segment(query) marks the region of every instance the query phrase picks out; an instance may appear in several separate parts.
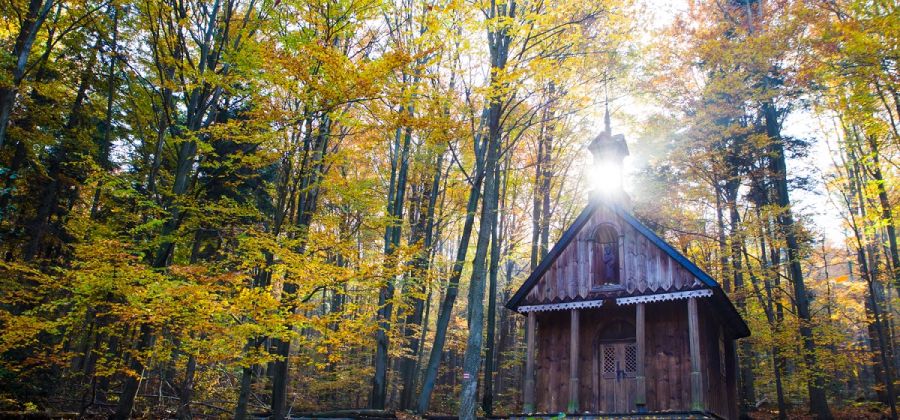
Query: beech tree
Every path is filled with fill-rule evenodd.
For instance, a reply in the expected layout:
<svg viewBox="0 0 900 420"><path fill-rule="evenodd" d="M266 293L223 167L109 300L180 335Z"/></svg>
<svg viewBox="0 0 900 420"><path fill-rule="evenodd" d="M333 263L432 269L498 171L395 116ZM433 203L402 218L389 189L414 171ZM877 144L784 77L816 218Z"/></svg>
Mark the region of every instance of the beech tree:
<svg viewBox="0 0 900 420"><path fill-rule="evenodd" d="M641 219L721 282L754 333L739 345L740 397L748 414L776 401L781 419L800 407L818 417L856 417L871 410L896 417L896 317L900 278L896 216L900 102L898 98L896 6L867 2L732 1L698 4L668 13L634 1L247 0L147 1L7 0L0 5L0 74L0 411L19 414L69 412L88 417L161 418L396 414L397 409L470 418L521 411L525 327L522 317L502 307L583 208L592 185L586 144L608 123L629 137L628 192ZM843 227L820 225L805 203L813 186L827 193L817 199L843 220ZM816 171L800 169L814 159Z"/></svg>

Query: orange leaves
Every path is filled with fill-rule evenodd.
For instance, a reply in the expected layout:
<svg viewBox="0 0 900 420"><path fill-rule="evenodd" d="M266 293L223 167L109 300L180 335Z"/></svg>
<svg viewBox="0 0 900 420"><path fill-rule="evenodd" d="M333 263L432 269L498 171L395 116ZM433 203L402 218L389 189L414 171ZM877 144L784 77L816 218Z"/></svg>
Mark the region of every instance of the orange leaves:
<svg viewBox="0 0 900 420"><path fill-rule="evenodd" d="M0 353L5 353L12 350L18 349L35 347L39 345L39 338L41 334L54 331L59 324L57 321L49 320L39 314L14 314L4 309L0 309ZM17 366L11 366L7 368L15 369Z"/></svg>

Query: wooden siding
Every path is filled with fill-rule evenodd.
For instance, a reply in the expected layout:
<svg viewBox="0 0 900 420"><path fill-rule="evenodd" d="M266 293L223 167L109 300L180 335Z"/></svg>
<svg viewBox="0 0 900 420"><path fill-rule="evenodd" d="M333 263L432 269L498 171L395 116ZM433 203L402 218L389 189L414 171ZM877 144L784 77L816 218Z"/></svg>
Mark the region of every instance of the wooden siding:
<svg viewBox="0 0 900 420"><path fill-rule="evenodd" d="M729 343L734 341L727 336L723 337L723 347L720 351L720 334L725 334L717 317L715 311L710 305L708 301L701 301L699 307L700 313L702 373L704 388L704 401L708 410L723 418L736 418L731 408L737 406L730 401L734 401L728 392L736 383L733 372L729 372L728 356L734 357L729 350ZM721 367L723 362L726 368L723 376Z"/></svg>
<svg viewBox="0 0 900 420"><path fill-rule="evenodd" d="M697 289L702 287L702 282L610 210L601 206L594 213L572 242L566 247L548 270L527 295L524 304L534 304L591 299L599 299ZM593 284L594 273L593 266L592 237L597 227L604 224L612 225L621 236L619 250L620 288L613 290L595 288Z"/></svg>
<svg viewBox="0 0 900 420"><path fill-rule="evenodd" d="M536 377L535 407L538 412L565 412L568 404L569 362L570 331L569 314L566 310L557 312L537 314L537 351L535 363Z"/></svg>
<svg viewBox="0 0 900 420"><path fill-rule="evenodd" d="M646 341L645 368L647 388L647 410L654 411L690 410L690 364L688 335L687 300L676 301L648 304L646 312Z"/></svg>
<svg viewBox="0 0 900 420"><path fill-rule="evenodd" d="M646 306L646 341L644 359L647 395L647 409L652 412L690 410L690 364L688 338L687 304L685 300L653 303ZM568 311L536 313L538 323L536 335L536 385L535 400L537 412L566 412L569 394L570 315ZM581 309L580 321L579 360L579 412L611 413L608 393L600 376L599 342L596 338L606 325L622 320L633 324L635 320L635 305ZM718 404L725 410L722 416L728 417L727 392ZM706 365L710 359L704 356L701 364ZM701 325L715 325L709 321L701 321ZM701 345L701 349L708 346L705 341Z"/></svg>

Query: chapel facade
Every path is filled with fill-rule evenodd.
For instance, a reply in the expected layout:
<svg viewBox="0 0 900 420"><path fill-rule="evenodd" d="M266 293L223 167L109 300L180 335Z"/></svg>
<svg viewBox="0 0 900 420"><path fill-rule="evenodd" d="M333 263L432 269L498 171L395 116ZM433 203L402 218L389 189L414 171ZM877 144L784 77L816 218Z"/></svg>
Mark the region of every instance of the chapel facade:
<svg viewBox="0 0 900 420"><path fill-rule="evenodd" d="M735 340L751 335L748 327L716 281L642 223L628 209L628 199L618 183L609 194L594 193L585 208L505 306L527 317L527 347L523 413L532 417L542 414L561 413L583 417L638 417L648 415L684 418L738 418ZM597 165L619 165L629 151L622 135L611 136L607 118L607 129L589 145Z"/></svg>

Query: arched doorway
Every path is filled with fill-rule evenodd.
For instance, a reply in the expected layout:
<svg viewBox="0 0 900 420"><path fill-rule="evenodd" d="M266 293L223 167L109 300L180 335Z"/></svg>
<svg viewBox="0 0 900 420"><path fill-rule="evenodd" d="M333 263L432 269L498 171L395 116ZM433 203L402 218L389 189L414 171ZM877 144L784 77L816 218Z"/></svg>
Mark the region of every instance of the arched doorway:
<svg viewBox="0 0 900 420"><path fill-rule="evenodd" d="M599 385L598 406L599 411L609 413L626 413L635 410L637 362L637 352L635 328L633 323L620 319L610 321L601 326L596 335L594 348L595 378Z"/></svg>

